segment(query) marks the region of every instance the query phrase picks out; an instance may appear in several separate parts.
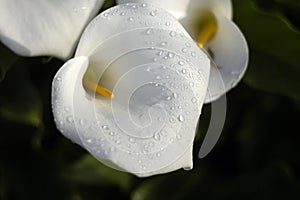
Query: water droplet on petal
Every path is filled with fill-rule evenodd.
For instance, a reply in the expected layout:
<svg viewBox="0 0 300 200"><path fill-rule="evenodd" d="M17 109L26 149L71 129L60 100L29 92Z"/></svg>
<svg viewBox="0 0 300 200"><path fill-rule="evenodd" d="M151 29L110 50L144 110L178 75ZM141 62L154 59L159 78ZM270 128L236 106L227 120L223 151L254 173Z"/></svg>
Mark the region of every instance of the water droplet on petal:
<svg viewBox="0 0 300 200"><path fill-rule="evenodd" d="M188 50L185 48L183 48L182 51L184 53L186 53Z"/></svg>
<svg viewBox="0 0 300 200"><path fill-rule="evenodd" d="M162 46L166 46L167 44L167 42L161 42L160 45Z"/></svg>
<svg viewBox="0 0 300 200"><path fill-rule="evenodd" d="M194 97L191 99L192 103L196 103L197 101L198 100Z"/></svg>
<svg viewBox="0 0 300 200"><path fill-rule="evenodd" d="M109 130L109 127L107 125L103 125L102 128L105 130Z"/></svg>
<svg viewBox="0 0 300 200"><path fill-rule="evenodd" d="M179 114L178 119L180 122L184 122L185 121L185 117L182 115L180 115Z"/></svg>
<svg viewBox="0 0 300 200"><path fill-rule="evenodd" d="M135 143L135 139L133 138L129 138L129 142L134 143Z"/></svg>
<svg viewBox="0 0 300 200"><path fill-rule="evenodd" d="M83 126L84 126L86 122L85 121L84 119L80 119L79 122L80 125Z"/></svg>
<svg viewBox="0 0 300 200"><path fill-rule="evenodd" d="M150 14L152 16L156 16L156 11L151 11Z"/></svg>
<svg viewBox="0 0 300 200"><path fill-rule="evenodd" d="M178 34L174 31L171 31L170 34L171 37L174 37Z"/></svg>
<svg viewBox="0 0 300 200"><path fill-rule="evenodd" d="M159 133L155 133L153 136L154 140L159 141L160 139L160 134Z"/></svg>
<svg viewBox="0 0 300 200"><path fill-rule="evenodd" d="M153 34L153 29L150 28L146 30L146 34L149 35Z"/></svg>
<svg viewBox="0 0 300 200"><path fill-rule="evenodd" d="M87 142L88 143L92 143L92 139L87 139L86 143Z"/></svg>
<svg viewBox="0 0 300 200"><path fill-rule="evenodd" d="M134 18L133 17L129 17L128 20L128 21L133 22L134 20Z"/></svg>
<svg viewBox="0 0 300 200"><path fill-rule="evenodd" d="M169 52L168 55L169 58L174 58L174 53Z"/></svg>
<svg viewBox="0 0 300 200"><path fill-rule="evenodd" d="M178 64L182 66L184 65L184 61L179 61Z"/></svg>
<svg viewBox="0 0 300 200"><path fill-rule="evenodd" d="M163 51L159 51L158 55L161 56L163 55Z"/></svg>
<svg viewBox="0 0 300 200"><path fill-rule="evenodd" d="M72 123L74 122L74 120L72 116L68 116L67 118L67 122Z"/></svg>
<svg viewBox="0 0 300 200"><path fill-rule="evenodd" d="M174 121L176 120L172 117L168 120L172 123L176 122Z"/></svg>
<svg viewBox="0 0 300 200"><path fill-rule="evenodd" d="M110 137L111 136L114 136L115 134L115 133L111 131L112 132L109 132Z"/></svg>

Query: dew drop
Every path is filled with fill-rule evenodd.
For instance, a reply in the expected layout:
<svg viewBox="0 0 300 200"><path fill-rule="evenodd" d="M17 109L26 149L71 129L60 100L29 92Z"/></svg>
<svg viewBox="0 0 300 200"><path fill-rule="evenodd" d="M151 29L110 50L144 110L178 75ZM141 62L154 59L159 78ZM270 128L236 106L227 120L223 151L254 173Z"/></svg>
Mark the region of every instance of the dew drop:
<svg viewBox="0 0 300 200"><path fill-rule="evenodd" d="M160 134L159 133L155 133L153 136L154 140L159 141L160 139Z"/></svg>
<svg viewBox="0 0 300 200"><path fill-rule="evenodd" d="M198 100L194 97L191 99L192 103L196 103L197 101Z"/></svg>
<svg viewBox="0 0 300 200"><path fill-rule="evenodd" d="M135 143L135 139L133 138L129 138L129 142L134 143Z"/></svg>
<svg viewBox="0 0 300 200"><path fill-rule="evenodd" d="M175 119L171 117L169 120L172 124L173 123L175 122Z"/></svg>
<svg viewBox="0 0 300 200"><path fill-rule="evenodd" d="M170 22L166 22L165 24L166 26L170 26Z"/></svg>
<svg viewBox="0 0 300 200"><path fill-rule="evenodd" d="M182 69L181 73L182 71L182 74L186 74L186 69Z"/></svg>
<svg viewBox="0 0 300 200"><path fill-rule="evenodd" d="M134 20L134 18L133 17L129 17L128 20L128 21L133 22Z"/></svg>
<svg viewBox="0 0 300 200"><path fill-rule="evenodd" d="M184 61L180 61L177 63L181 66L185 65L184 64Z"/></svg>
<svg viewBox="0 0 300 200"><path fill-rule="evenodd" d="M174 58L174 53L169 52L168 55L169 58Z"/></svg>
<svg viewBox="0 0 300 200"><path fill-rule="evenodd" d="M105 130L109 130L109 127L107 125L103 125L102 128Z"/></svg>
<svg viewBox="0 0 300 200"><path fill-rule="evenodd" d="M66 107L64 108L65 112L70 112L70 108L68 107Z"/></svg>
<svg viewBox="0 0 300 200"><path fill-rule="evenodd" d="M62 79L59 75L56 79L57 81L61 81Z"/></svg>
<svg viewBox="0 0 300 200"><path fill-rule="evenodd" d="M185 121L185 117L182 115L180 115L179 114L178 119L180 122L184 122Z"/></svg>
<svg viewBox="0 0 300 200"><path fill-rule="evenodd" d="M156 11L151 11L150 14L152 16L156 16Z"/></svg>
<svg viewBox="0 0 300 200"><path fill-rule="evenodd" d="M110 149L111 152L114 152L115 150L114 146L113 148L112 146Z"/></svg>
<svg viewBox="0 0 300 200"><path fill-rule="evenodd" d="M87 142L88 143L92 143L92 139L87 139L86 143Z"/></svg>
<svg viewBox="0 0 300 200"><path fill-rule="evenodd" d="M171 37L174 37L178 34L174 31L171 31L170 34Z"/></svg>
<svg viewBox="0 0 300 200"><path fill-rule="evenodd" d="M110 14L107 13L104 13L103 16L106 17Z"/></svg>
<svg viewBox="0 0 300 200"><path fill-rule="evenodd" d="M147 7L147 4L146 3L142 3L141 5L143 8Z"/></svg>
<svg viewBox="0 0 300 200"><path fill-rule="evenodd" d="M132 8L135 9L138 7L135 5L133 5Z"/></svg>
<svg viewBox="0 0 300 200"><path fill-rule="evenodd" d="M120 140L116 140L115 142L118 146L119 144L120 146L121 142Z"/></svg>
<svg viewBox="0 0 300 200"><path fill-rule="evenodd" d="M85 125L85 120L84 119L80 119L79 122L80 125L83 126Z"/></svg>
<svg viewBox="0 0 300 200"><path fill-rule="evenodd" d="M156 76L157 81L158 80L161 79L161 76Z"/></svg>
<svg viewBox="0 0 300 200"><path fill-rule="evenodd" d="M110 137L111 136L114 136L115 134L115 133L111 131L112 132L109 132Z"/></svg>
<svg viewBox="0 0 300 200"><path fill-rule="evenodd" d="M187 46L185 47L191 47L191 44L189 43L184 44Z"/></svg>
<svg viewBox="0 0 300 200"><path fill-rule="evenodd" d="M72 116L68 116L67 118L67 122L72 123L74 122L74 120Z"/></svg>
<svg viewBox="0 0 300 200"><path fill-rule="evenodd" d="M153 29L149 28L148 30L147 28L146 34L149 35L153 34Z"/></svg>
<svg viewBox="0 0 300 200"><path fill-rule="evenodd" d="M191 56L194 57L196 56L196 54L193 50L193 52L191 52Z"/></svg>
<svg viewBox="0 0 300 200"><path fill-rule="evenodd" d="M162 155L160 153L156 153L156 156L159 157Z"/></svg>
<svg viewBox="0 0 300 200"><path fill-rule="evenodd" d="M181 51L184 53L186 53L188 50L185 48L184 47Z"/></svg>
<svg viewBox="0 0 300 200"><path fill-rule="evenodd" d="M160 45L162 46L166 46L167 44L167 42L161 42Z"/></svg>
<svg viewBox="0 0 300 200"><path fill-rule="evenodd" d="M123 12L120 13L121 16L125 16L125 13Z"/></svg>

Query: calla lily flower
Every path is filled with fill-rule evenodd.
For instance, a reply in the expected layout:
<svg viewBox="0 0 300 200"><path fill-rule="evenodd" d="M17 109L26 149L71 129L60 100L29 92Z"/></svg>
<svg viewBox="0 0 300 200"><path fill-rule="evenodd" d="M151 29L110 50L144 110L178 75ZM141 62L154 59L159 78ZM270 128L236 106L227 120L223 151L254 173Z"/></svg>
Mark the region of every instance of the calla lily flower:
<svg viewBox="0 0 300 200"><path fill-rule="evenodd" d="M197 45L183 27L173 16L163 9L144 3L120 5L109 9L97 16L87 27L81 37L74 57L65 63L57 73L53 81L52 98L53 111L57 127L68 138L83 147L99 160L112 167L143 177L170 172L181 168L192 169L192 147L198 121L206 95L208 85L210 68L210 60L206 53Z"/></svg>
<svg viewBox="0 0 300 200"><path fill-rule="evenodd" d="M14 52L22 56L36 56L49 55L64 59L71 57L81 34L86 25L98 12L104 0L52 0L48 1L42 0L0 0L0 38L1 42L8 46Z"/></svg>
<svg viewBox="0 0 300 200"><path fill-rule="evenodd" d="M248 49L246 41L243 35L237 26L231 21L232 17L232 6L230 0L180 0L176 1L172 0L118 0L118 4L127 3L145 3L154 5L162 8L168 11L181 22L181 23L192 37L199 47L204 49L211 58L211 68L209 84L207 96L205 102L207 103L217 99L235 86L242 78L246 70L248 62ZM219 86L223 84L223 88Z"/></svg>

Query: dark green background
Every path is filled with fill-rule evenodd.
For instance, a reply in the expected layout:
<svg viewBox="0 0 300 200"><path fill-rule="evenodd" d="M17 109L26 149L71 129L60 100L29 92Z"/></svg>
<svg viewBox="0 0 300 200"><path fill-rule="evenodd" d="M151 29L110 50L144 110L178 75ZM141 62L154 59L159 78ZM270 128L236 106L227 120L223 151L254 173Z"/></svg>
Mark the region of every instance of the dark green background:
<svg viewBox="0 0 300 200"><path fill-rule="evenodd" d="M300 130L300 4L300 0L234 0L234 20L239 26L248 41L250 52L250 61L248 70L242 82L227 95L228 110L225 127L218 143L211 153L203 159L198 159L197 155L202 141L210 114L210 104L204 107L203 116L194 146L194 170L187 172L181 170L171 173L142 179L108 168L94 159L81 148L63 137L55 127L51 110L51 82L57 70L63 65L63 61L49 57L26 58L15 55L0 43L0 200L58 200L139 199L270 199L300 199ZM109 7L115 3L107 1L105 7Z"/></svg>

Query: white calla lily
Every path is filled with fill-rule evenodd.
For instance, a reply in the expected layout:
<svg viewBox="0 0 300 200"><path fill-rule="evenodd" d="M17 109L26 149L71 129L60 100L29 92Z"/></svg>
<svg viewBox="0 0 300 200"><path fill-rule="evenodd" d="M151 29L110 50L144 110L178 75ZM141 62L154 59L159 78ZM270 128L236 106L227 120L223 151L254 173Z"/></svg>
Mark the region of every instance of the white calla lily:
<svg viewBox="0 0 300 200"><path fill-rule="evenodd" d="M78 39L86 25L98 12L104 0L53 0L49 1L33 0L0 0L0 40L17 54L24 56L34 56L49 55L64 59L71 57L76 46Z"/></svg>
<svg viewBox="0 0 300 200"><path fill-rule="evenodd" d="M198 44L200 48L204 48L210 56L212 60L209 84L207 96L205 102L208 103L217 99L236 85L242 78L246 70L248 62L248 49L246 41L243 35L236 25L231 21L232 15L232 9L231 0L181 0L177 1L169 0L118 0L119 4L128 3L148 3L162 8L168 11L176 17L186 29L187 31ZM219 87L220 84L224 84L225 91ZM219 79L218 73L220 73L223 80Z"/></svg>
<svg viewBox="0 0 300 200"><path fill-rule="evenodd" d="M96 158L112 167L129 172L141 177L170 172L181 168L192 169L192 146L198 121L205 98L209 79L210 61L206 54L195 44L193 40L177 20L165 10L142 3L135 4L120 5L109 9L95 18L87 27L80 40L75 57L67 62L56 75L53 82L52 98L53 112L58 129L66 136L89 151Z"/></svg>

